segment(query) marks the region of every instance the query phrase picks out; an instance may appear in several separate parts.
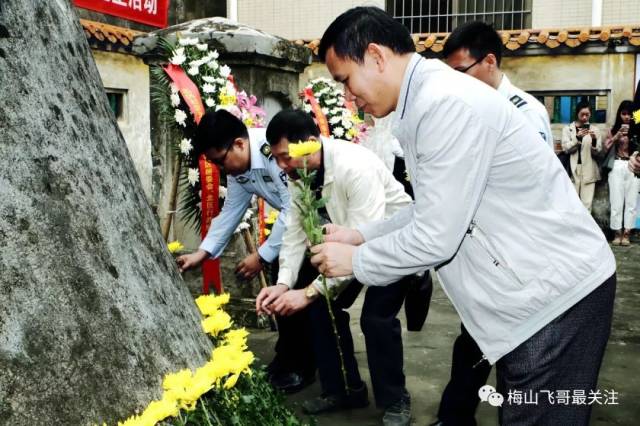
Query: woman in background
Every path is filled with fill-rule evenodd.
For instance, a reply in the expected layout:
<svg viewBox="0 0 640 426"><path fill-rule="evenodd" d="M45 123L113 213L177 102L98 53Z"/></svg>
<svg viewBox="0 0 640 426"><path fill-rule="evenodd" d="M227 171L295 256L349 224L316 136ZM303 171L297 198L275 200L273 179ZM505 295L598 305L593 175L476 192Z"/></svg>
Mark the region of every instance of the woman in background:
<svg viewBox="0 0 640 426"><path fill-rule="evenodd" d="M562 140L562 147L563 151L570 155L571 177L578 195L585 206L590 212L594 195L595 183L600 180L600 172L599 167L596 161L593 157L602 151L602 143L599 131L595 126L591 126L589 122L591 115L591 107L587 101L583 100L576 105L576 120L568 125L563 129Z"/></svg>
<svg viewBox="0 0 640 426"><path fill-rule="evenodd" d="M629 235L635 224L636 218L636 206L640 181L630 170L628 166L630 155L638 149L630 139L631 119L633 110L633 101L627 100L621 102L617 111L614 125L609 131L603 147L608 151L604 166L610 170L608 179L611 210L610 228L616 232L612 245L630 246Z"/></svg>

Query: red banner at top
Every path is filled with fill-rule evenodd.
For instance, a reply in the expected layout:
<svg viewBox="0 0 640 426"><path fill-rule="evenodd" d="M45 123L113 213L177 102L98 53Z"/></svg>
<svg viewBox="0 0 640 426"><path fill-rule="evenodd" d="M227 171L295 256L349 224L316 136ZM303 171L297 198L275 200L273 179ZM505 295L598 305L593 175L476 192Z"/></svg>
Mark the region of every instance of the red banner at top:
<svg viewBox="0 0 640 426"><path fill-rule="evenodd" d="M152 26L162 28L167 26L169 0L73 0L74 4L79 7L123 18L127 20L138 22Z"/></svg>

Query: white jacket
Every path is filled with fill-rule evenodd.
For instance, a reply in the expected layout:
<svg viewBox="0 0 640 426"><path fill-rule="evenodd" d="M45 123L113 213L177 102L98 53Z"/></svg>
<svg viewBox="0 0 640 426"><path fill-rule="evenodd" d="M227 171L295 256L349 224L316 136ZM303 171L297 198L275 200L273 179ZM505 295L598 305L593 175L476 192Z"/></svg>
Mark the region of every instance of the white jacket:
<svg viewBox="0 0 640 426"><path fill-rule="evenodd" d="M550 147L553 151L554 147L554 141L551 129L549 115L544 105L533 96L513 85L505 74L503 74L501 82L497 90L501 94L517 107L521 111Z"/></svg>
<svg viewBox="0 0 640 426"><path fill-rule="evenodd" d="M457 310L464 324L490 362L494 363L586 296L615 272L615 260L604 236L581 202L555 154L543 143L535 130L511 103L490 87L435 60L426 60L415 54L407 67L396 110L397 121L394 133L402 145L416 200L412 208L404 209L388 221L359 227L367 242L356 249L353 260L354 275L362 282L371 285L387 285L405 275L437 266L443 288Z"/></svg>
<svg viewBox="0 0 640 426"><path fill-rule="evenodd" d="M332 223L352 228L362 224L388 219L399 210L411 204L411 198L405 193L404 188L393 176L380 159L371 151L358 145L340 140L322 138L324 166L324 179L322 196L327 199L326 209ZM307 247L307 238L301 225L300 214L295 202L299 197L299 189L290 182L288 186L291 196L291 209L286 221L286 230L284 234L279 258L280 268L277 282L291 287L295 284ZM327 279L328 288L338 287L347 279ZM322 286L319 279L313 283L322 292Z"/></svg>

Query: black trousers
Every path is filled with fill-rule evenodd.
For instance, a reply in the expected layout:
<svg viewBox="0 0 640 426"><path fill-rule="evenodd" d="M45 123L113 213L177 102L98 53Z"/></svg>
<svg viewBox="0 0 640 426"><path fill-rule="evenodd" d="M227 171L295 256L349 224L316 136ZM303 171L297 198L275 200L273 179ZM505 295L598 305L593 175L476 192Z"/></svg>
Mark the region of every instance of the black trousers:
<svg viewBox="0 0 640 426"><path fill-rule="evenodd" d="M559 390L569 391L573 396L577 390L588 396L591 390L596 390L598 374L610 332L616 285L616 275L614 274L590 294L498 361L496 365L497 391L503 395L505 401L499 411L500 425L588 425L592 405L562 404L550 404L549 392ZM478 391L486 382L492 367L485 361L473 367L483 357L480 349L465 328L461 326L462 332L454 344L451 378L444 391L439 408L438 418L446 424L466 426L476 424L474 416L479 402ZM529 395L537 395L538 404L519 404L508 397L516 392Z"/></svg>
<svg viewBox="0 0 640 426"><path fill-rule="evenodd" d="M380 408L385 408L403 398L406 392L403 368L403 352L400 321L396 318L405 298L411 279L404 279L388 286L367 288L360 322L365 338L368 363L376 403ZM321 296L309 306L308 310L311 318L313 333L313 340L322 391L326 395L344 395L345 388L336 341L325 299ZM354 279L332 304L344 360L347 379L350 388L359 388L362 383L354 353L352 334L349 326L350 316L346 309L350 307L362 288L362 284Z"/></svg>
<svg viewBox="0 0 640 426"><path fill-rule="evenodd" d="M279 372L294 372L306 377L315 375L316 365L314 351L311 336L311 324L308 310L302 310L290 316L282 316L276 315L279 336L275 346L276 355L269 368ZM301 289L308 285L318 276L318 272L306 258L299 273L294 289ZM271 266L270 276L272 284L276 284L279 267L277 259Z"/></svg>
<svg viewBox="0 0 640 426"><path fill-rule="evenodd" d="M451 372L450 380L446 386L441 399L437 417L444 423L459 426L476 426L475 413L480 401L477 391L486 384L492 367L486 360L481 361L483 354L474 340L469 334L465 327L461 324L461 334L457 337L453 348Z"/></svg>

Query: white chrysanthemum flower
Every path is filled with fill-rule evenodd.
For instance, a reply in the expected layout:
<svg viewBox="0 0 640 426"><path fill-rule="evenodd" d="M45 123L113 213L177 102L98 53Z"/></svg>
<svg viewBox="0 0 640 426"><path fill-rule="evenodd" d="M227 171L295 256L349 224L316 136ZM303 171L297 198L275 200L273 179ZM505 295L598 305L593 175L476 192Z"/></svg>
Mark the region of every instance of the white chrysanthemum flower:
<svg viewBox="0 0 640 426"><path fill-rule="evenodd" d="M334 116L329 119L329 123L333 125L337 124L342 121L342 118L339 116Z"/></svg>
<svg viewBox="0 0 640 426"><path fill-rule="evenodd" d="M303 106L304 111L307 113L311 113L312 109L311 105L307 103L306 102Z"/></svg>
<svg viewBox="0 0 640 426"><path fill-rule="evenodd" d="M199 68L197 66L193 66L188 69L188 74L194 76L199 74Z"/></svg>
<svg viewBox="0 0 640 426"><path fill-rule="evenodd" d="M209 68L215 71L216 70L219 68L219 65L217 61L214 60L209 62L208 61L207 65Z"/></svg>
<svg viewBox="0 0 640 426"><path fill-rule="evenodd" d="M241 222L238 226L234 232L235 233L239 233L243 230L248 229L250 228L249 224L245 222Z"/></svg>
<svg viewBox="0 0 640 426"><path fill-rule="evenodd" d="M212 107L216 106L216 103L214 99L209 97L205 99L205 103L207 106L212 108Z"/></svg>
<svg viewBox="0 0 640 426"><path fill-rule="evenodd" d="M244 223L245 222L248 222L253 216L253 210L249 209L247 209L243 218Z"/></svg>
<svg viewBox="0 0 640 426"><path fill-rule="evenodd" d="M225 85L227 81L227 79L225 78L221 78L221 77L216 79L216 83L218 83L220 85Z"/></svg>
<svg viewBox="0 0 640 426"><path fill-rule="evenodd" d="M202 88L203 92L206 93L213 93L216 91L216 87L212 84L208 83L205 83Z"/></svg>
<svg viewBox="0 0 640 426"><path fill-rule="evenodd" d="M226 78L231 74L231 70L229 66L225 65L222 65L224 66L220 67L220 75L225 78Z"/></svg>
<svg viewBox="0 0 640 426"><path fill-rule="evenodd" d="M202 76L203 81L207 82L208 83L214 83L216 82L216 78L215 77L207 76Z"/></svg>
<svg viewBox="0 0 640 426"><path fill-rule="evenodd" d="M227 194L227 188L224 186L220 185L219 188L219 198L225 199Z"/></svg>
<svg viewBox="0 0 640 426"><path fill-rule="evenodd" d="M194 38L181 38L179 39L179 43L181 46L185 46L196 45L199 43L199 39L196 37Z"/></svg>
<svg viewBox="0 0 640 426"><path fill-rule="evenodd" d="M342 109L337 107L336 107L332 109L331 110L330 114L340 114L342 113Z"/></svg>
<svg viewBox="0 0 640 426"><path fill-rule="evenodd" d="M178 93L176 92L175 92L170 95L170 99L172 106L176 107L180 105L180 97Z"/></svg>
<svg viewBox="0 0 640 426"><path fill-rule="evenodd" d="M340 138L345 135L343 134L345 133L343 128L341 127L335 127L333 131L333 135L339 138Z"/></svg>
<svg viewBox="0 0 640 426"><path fill-rule="evenodd" d="M203 43L201 44L196 44L196 48L200 51L204 51L203 52L208 50L208 45L207 43Z"/></svg>
<svg viewBox="0 0 640 426"><path fill-rule="evenodd" d="M343 99L342 97L337 100L337 105L341 107L342 106L344 105L344 97Z"/></svg>
<svg viewBox="0 0 640 426"><path fill-rule="evenodd" d="M172 93L178 93L179 91L178 87L173 83L170 83L170 89Z"/></svg>
<svg viewBox="0 0 640 426"><path fill-rule="evenodd" d="M170 61L172 64L176 65L180 65L186 60L186 56L184 53L184 48L179 48L174 51L174 54Z"/></svg>
<svg viewBox="0 0 640 426"><path fill-rule="evenodd" d="M226 94L230 96L235 96L237 93L237 91L234 85L231 81L227 81L226 88L225 86L226 92Z"/></svg>
<svg viewBox="0 0 640 426"><path fill-rule="evenodd" d="M337 103L337 100L335 98L332 98L328 99L325 103L327 104L325 105L331 106Z"/></svg>
<svg viewBox="0 0 640 426"><path fill-rule="evenodd" d="M191 186L195 186L195 185L199 180L199 170L195 168L189 168L188 173L188 182L189 182Z"/></svg>
<svg viewBox="0 0 640 426"><path fill-rule="evenodd" d="M322 112L325 116L329 114L329 109L325 107L324 107L320 110L322 110Z"/></svg>
<svg viewBox="0 0 640 426"><path fill-rule="evenodd" d="M184 127L186 127L186 123L185 122L187 118L187 114L181 109L176 109L175 112L175 119L178 124Z"/></svg>
<svg viewBox="0 0 640 426"><path fill-rule="evenodd" d="M183 138L180 143L180 151L185 155L189 155L190 152L193 148L191 143L191 139Z"/></svg>
<svg viewBox="0 0 640 426"><path fill-rule="evenodd" d="M342 120L342 127L346 128L345 129L345 130L349 130L352 126L353 128L353 124L350 118L345 118L343 119Z"/></svg>
<svg viewBox="0 0 640 426"><path fill-rule="evenodd" d="M214 59L218 59L219 57L219 52L218 54L217 50L214 50L211 54L213 58Z"/></svg>

